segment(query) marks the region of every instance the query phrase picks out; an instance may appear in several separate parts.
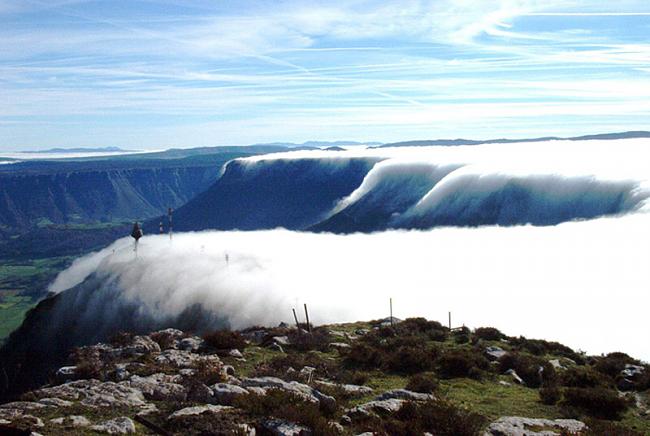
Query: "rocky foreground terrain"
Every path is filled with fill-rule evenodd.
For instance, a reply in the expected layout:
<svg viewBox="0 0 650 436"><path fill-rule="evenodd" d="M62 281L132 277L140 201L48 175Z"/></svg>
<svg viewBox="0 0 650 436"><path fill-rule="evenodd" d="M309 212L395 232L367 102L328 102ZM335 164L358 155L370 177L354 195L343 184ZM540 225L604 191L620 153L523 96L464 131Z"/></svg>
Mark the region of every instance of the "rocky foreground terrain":
<svg viewBox="0 0 650 436"><path fill-rule="evenodd" d="M555 342L509 337L492 328L450 330L439 323L418 318L403 321L389 320L319 327L282 325L275 328L251 328L240 332L218 331L198 337L172 328L141 336L123 333L108 342L76 349L70 357L70 364L53 373L51 383L0 406L0 435L176 434L191 435L233 434L246 435L352 435L365 434L461 436L549 435L650 435L650 366L619 352L603 356L587 356Z"/></svg>

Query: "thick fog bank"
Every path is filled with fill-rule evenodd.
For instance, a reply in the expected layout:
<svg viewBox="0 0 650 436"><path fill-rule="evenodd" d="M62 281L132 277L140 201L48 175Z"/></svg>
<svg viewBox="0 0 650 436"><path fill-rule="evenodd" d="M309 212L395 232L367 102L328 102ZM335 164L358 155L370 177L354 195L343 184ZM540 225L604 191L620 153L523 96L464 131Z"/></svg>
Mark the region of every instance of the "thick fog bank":
<svg viewBox="0 0 650 436"><path fill-rule="evenodd" d="M621 217L568 223L547 227L521 226L507 227L441 228L425 231L390 231L370 234L334 235L275 230L247 232L209 232L176 234L171 242L167 236L146 236L141 240L136 258L131 239L121 239L106 249L79 259L56 279L50 290L60 293L90 278L99 293L110 293L111 299L73 309L83 324L78 329L94 329L93 320L100 319L104 323L125 318L117 312L128 306L127 316L165 323L198 308L203 315L196 328L212 328L217 324L239 329L256 324L272 325L292 321L291 308L307 302L312 320L318 324L378 318L388 316L388 298L392 297L396 317L422 316L443 321L451 310L454 325L496 326L508 334L556 340L591 353L622 351L650 361L650 345L646 342L650 252L650 215L640 212Z"/></svg>
<svg viewBox="0 0 650 436"><path fill-rule="evenodd" d="M521 225L553 225L563 222L629 213L648 209L650 194L650 165L647 158L650 143L649 139L627 139L612 141L557 141L450 147L409 147L336 151L297 151L238 159L230 162L212 187L175 212L176 230L193 231L212 229L229 230L256 230L277 228L345 233L380 231L391 229L428 229L442 226ZM147 224L145 231L157 232L159 219Z"/></svg>

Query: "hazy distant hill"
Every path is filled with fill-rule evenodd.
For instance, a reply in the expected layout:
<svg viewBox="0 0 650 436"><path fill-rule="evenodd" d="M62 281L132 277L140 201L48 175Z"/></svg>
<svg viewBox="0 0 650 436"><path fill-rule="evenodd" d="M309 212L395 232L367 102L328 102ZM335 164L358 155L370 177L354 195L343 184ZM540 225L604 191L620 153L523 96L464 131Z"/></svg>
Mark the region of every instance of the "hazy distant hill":
<svg viewBox="0 0 650 436"><path fill-rule="evenodd" d="M545 137L518 139L509 139L503 138L499 139L479 140L461 139L463 138L451 139L421 140L406 141L384 144L379 147L394 147L417 146L450 146L473 145L497 143L510 143L537 142L553 140L570 140L574 141L587 140L608 140L638 138L650 138L650 132L646 131L630 131L626 132L602 134L588 135L566 138L558 137Z"/></svg>
<svg viewBox="0 0 650 436"><path fill-rule="evenodd" d="M35 153L39 154L44 153L54 153L58 154L63 153L101 153L124 152L132 152L135 150L126 150L119 147L109 147L87 148L82 147L78 148L53 148L45 150L32 150L22 152L24 153Z"/></svg>
<svg viewBox="0 0 650 436"><path fill-rule="evenodd" d="M228 161L237 157L286 150L286 147L213 147L184 150L176 150L127 156L54 160L34 160L0 166L0 228L5 237L14 233L51 225L76 225L119 222L127 220L142 220L158 215L170 207L178 207L209 187L218 177L220 168Z"/></svg>

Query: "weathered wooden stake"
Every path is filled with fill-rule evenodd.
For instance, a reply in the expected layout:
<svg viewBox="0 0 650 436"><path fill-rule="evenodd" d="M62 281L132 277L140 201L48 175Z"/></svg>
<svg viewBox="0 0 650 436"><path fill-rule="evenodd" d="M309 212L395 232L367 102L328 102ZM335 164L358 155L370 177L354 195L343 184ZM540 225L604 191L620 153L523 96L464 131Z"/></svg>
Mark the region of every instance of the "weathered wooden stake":
<svg viewBox="0 0 650 436"><path fill-rule="evenodd" d="M392 298L389 299L390 305L390 322L392 328L394 326L393 319L393 311L392 302Z"/></svg>
<svg viewBox="0 0 650 436"><path fill-rule="evenodd" d="M301 334L301 331L295 308L292 308L293 314L295 320L296 326L298 330L298 334Z"/></svg>
<svg viewBox="0 0 650 436"><path fill-rule="evenodd" d="M305 302L304 307L306 318L307 325L309 333L311 334L311 325L309 319L308 311L306 303Z"/></svg>
<svg viewBox="0 0 650 436"><path fill-rule="evenodd" d="M451 312L448 312L448 319L449 327L450 331L452 329Z"/></svg>

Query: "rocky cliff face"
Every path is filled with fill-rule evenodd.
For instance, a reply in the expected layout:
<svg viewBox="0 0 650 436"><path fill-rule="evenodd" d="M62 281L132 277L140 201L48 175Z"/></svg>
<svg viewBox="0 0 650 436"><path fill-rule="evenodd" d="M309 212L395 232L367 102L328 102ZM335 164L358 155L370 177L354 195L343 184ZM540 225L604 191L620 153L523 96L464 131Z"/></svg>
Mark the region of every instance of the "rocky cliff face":
<svg viewBox="0 0 650 436"><path fill-rule="evenodd" d="M207 188L218 177L218 167L195 166L170 168L139 168L78 171L49 174L0 174L0 225L8 228L23 229L45 224L81 224L91 222L118 222L128 220L144 219L162 213L166 208L179 206Z"/></svg>

